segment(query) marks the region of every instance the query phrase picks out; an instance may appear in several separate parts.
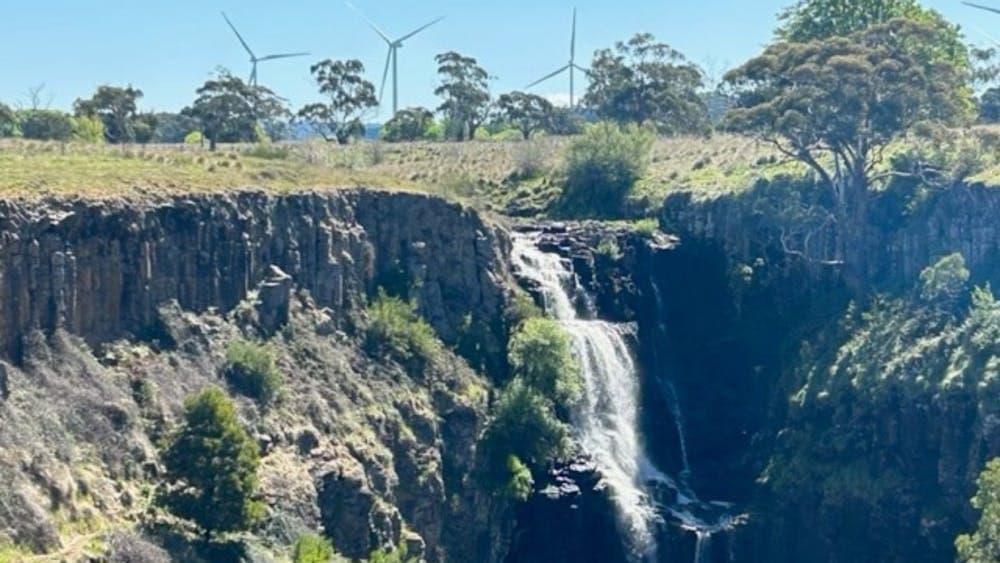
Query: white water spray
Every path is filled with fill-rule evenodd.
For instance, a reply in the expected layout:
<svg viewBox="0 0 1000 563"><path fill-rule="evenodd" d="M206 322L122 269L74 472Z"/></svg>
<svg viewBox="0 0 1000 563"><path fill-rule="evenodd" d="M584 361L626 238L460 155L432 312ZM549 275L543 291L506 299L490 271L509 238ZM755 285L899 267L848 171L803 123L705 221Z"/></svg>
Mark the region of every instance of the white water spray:
<svg viewBox="0 0 1000 563"><path fill-rule="evenodd" d="M636 556L646 560L655 560L656 546L655 530L665 514L696 535L695 563L710 563L712 534L732 528L733 521L726 504L701 502L688 484L690 473L683 419L677 394L671 382L658 378L676 425L680 444L683 470L678 480L669 477L654 466L644 450L639 429L639 411L640 399L639 376L626 338L631 332L630 326L597 320L593 300L582 288L569 262L557 254L539 250L536 238L527 235L516 235L513 240L513 262L518 274L531 283L541 296L546 312L558 320L569 336L584 379L585 395L573 414L573 423L581 446L594 460L615 503L620 523ZM661 486L676 492L676 499L666 506L657 503L653 495ZM659 289L655 288L658 305L660 301Z"/></svg>

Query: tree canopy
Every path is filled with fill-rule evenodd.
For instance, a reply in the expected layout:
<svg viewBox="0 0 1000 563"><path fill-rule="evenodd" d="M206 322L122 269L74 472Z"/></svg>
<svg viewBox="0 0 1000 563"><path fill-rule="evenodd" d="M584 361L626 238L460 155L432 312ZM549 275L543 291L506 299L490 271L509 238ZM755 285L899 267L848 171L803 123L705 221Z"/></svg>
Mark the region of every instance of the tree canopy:
<svg viewBox="0 0 1000 563"><path fill-rule="evenodd" d="M436 56L441 83L435 90L435 94L444 100L438 108L451 122L455 129L449 133L458 140L466 140L473 139L477 130L488 117L491 98L489 91L490 74L481 67L476 59L451 51Z"/></svg>
<svg viewBox="0 0 1000 563"><path fill-rule="evenodd" d="M390 142L415 141L432 137L434 123L434 117L431 111L422 107L412 107L399 110L383 127L381 133L383 139Z"/></svg>
<svg viewBox="0 0 1000 563"><path fill-rule="evenodd" d="M0 138L16 136L19 132L17 115L12 108L0 102Z"/></svg>
<svg viewBox="0 0 1000 563"><path fill-rule="evenodd" d="M250 85L223 69L217 77L209 80L197 90L197 97L194 103L181 113L199 120L204 137L210 141L210 148L214 150L218 142L250 142L258 140L259 122L287 113L281 99L265 86Z"/></svg>
<svg viewBox="0 0 1000 563"><path fill-rule="evenodd" d="M585 105L593 109L599 117L623 123L651 124L662 134L674 134L702 131L707 127L707 110L703 99L699 92L703 86L703 74L697 66L687 61L683 54L664 43L657 42L653 34L641 33L626 42L618 42L614 48L600 50L595 55L589 72L590 84L583 101Z"/></svg>
<svg viewBox="0 0 1000 563"><path fill-rule="evenodd" d="M846 37L837 37L806 43L783 42L768 47L764 53L725 75L725 80L736 96L736 105L727 116L726 125L732 129L755 135L811 168L834 195L842 246L858 247L859 240L847 240L862 235L869 187L882 176L876 169L887 146L921 122L953 123L965 117L967 109L957 92L967 86L968 72L951 63L922 56L931 46L937 32L933 26L905 19L895 19Z"/></svg>
<svg viewBox="0 0 1000 563"><path fill-rule="evenodd" d="M169 477L180 487L166 497L166 504L177 516L193 521L207 533L238 531L246 528L260 518L262 506L251 498L256 491L259 456L257 445L240 425L232 403L219 388L211 388L189 398L185 403L184 423L164 453L163 458Z"/></svg>
<svg viewBox="0 0 1000 563"><path fill-rule="evenodd" d="M373 84L363 78L364 65L358 60L335 61L328 59L309 67L319 87L319 92L327 98L326 103L313 103L302 108L298 113L298 118L309 124L327 141L336 141L339 145L347 144L351 138L363 136L365 129L362 120L365 112L377 106L378 102Z"/></svg>
<svg viewBox="0 0 1000 563"><path fill-rule="evenodd" d="M104 131L107 141L113 143L124 143L135 142L137 138L136 126L138 111L137 101L144 95L142 91L131 86L125 87L101 85L90 99L78 99L74 104L74 110L77 116L87 116L98 117L104 123ZM143 128L144 137L148 140L153 135L150 129L147 135L148 122L141 120L139 126Z"/></svg>
<svg viewBox="0 0 1000 563"><path fill-rule="evenodd" d="M515 91L500 96L497 101L497 106L499 114L502 119L521 132L525 140L529 139L534 132L548 129L553 121L554 107L549 101L538 95L523 92Z"/></svg>

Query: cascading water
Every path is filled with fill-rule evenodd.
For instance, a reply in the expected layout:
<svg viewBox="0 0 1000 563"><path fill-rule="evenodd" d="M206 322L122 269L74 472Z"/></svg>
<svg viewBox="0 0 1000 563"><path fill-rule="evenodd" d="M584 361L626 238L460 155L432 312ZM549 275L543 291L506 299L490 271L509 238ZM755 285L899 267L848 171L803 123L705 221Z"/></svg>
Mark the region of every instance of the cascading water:
<svg viewBox="0 0 1000 563"><path fill-rule="evenodd" d="M668 518L697 535L694 563L707 563L710 559L712 534L732 527L733 520L722 503L705 503L699 500L688 484L690 473L682 416L676 391L668 380L661 383L677 427L684 470L677 481L658 470L648 457L643 446L639 428L640 385L638 372L626 339L631 330L630 326L597 320L592 297L584 291L569 263L557 254L542 251L538 246L537 235L519 234L513 240L513 262L518 275L531 283L541 296L546 312L560 322L569 336L580 366L585 385L585 395L573 414L573 421L578 440L584 451L592 457L612 495L622 528L636 557L645 560L656 560L656 528ZM657 493L664 487L676 493L670 503L657 503Z"/></svg>

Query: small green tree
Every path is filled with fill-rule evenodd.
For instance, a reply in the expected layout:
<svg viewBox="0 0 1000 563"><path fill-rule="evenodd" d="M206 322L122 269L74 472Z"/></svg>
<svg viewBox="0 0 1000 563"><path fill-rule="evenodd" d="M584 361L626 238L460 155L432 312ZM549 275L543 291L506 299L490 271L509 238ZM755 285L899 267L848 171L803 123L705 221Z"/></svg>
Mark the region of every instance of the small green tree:
<svg viewBox="0 0 1000 563"><path fill-rule="evenodd" d="M85 116L76 117L74 120L73 139L80 142L89 143L104 143L106 139L105 136L104 124L100 119L94 116Z"/></svg>
<svg viewBox="0 0 1000 563"><path fill-rule="evenodd" d="M432 112L422 107L412 107L400 110L383 126L380 134L385 141L394 142L414 141L433 138L432 129L435 124Z"/></svg>
<svg viewBox="0 0 1000 563"><path fill-rule="evenodd" d="M90 99L78 99L74 104L74 109L77 117L96 117L103 122L106 137L109 143L128 143L136 141L135 121L138 111L137 102L143 96L143 92L130 86L126 87L119 87L107 85L101 85Z"/></svg>
<svg viewBox="0 0 1000 563"><path fill-rule="evenodd" d="M461 141L474 139L477 130L488 118L491 98L489 91L490 74L481 67L476 59L453 52L446 52L436 56L441 83L435 90L435 94L444 100L437 110L445 115L452 125L447 132L449 137Z"/></svg>
<svg viewBox="0 0 1000 563"><path fill-rule="evenodd" d="M983 92L979 99L979 110L978 119L980 123L984 123L991 124L1000 123L1000 87L992 87Z"/></svg>
<svg viewBox="0 0 1000 563"><path fill-rule="evenodd" d="M500 95L497 101L498 112L502 120L516 128L522 134L524 139L528 140L534 132L548 130L553 120L554 106L546 99L534 94L516 91Z"/></svg>
<svg viewBox="0 0 1000 563"><path fill-rule="evenodd" d="M181 114L197 119L204 137L209 140L210 150L215 151L219 142L254 142L258 140L257 129L260 122L286 114L284 103L274 92L262 86L248 84L223 68L216 78L209 80L197 90L197 97L192 106L183 110Z"/></svg>
<svg viewBox="0 0 1000 563"><path fill-rule="evenodd" d="M508 358L512 373L545 396L550 398L561 408L569 408L582 396L583 386L577 363L573 357L569 338L558 322L548 318L539 317L529 319L522 323L510 341L508 348Z"/></svg>
<svg viewBox="0 0 1000 563"><path fill-rule="evenodd" d="M298 111L298 119L310 125L327 141L334 141L344 146L353 138L364 136L365 128L362 119L365 113L378 105L374 85L363 78L364 65L358 60L335 61L328 59L313 65L310 69L319 87L320 93L328 98L326 102L309 104Z"/></svg>
<svg viewBox="0 0 1000 563"><path fill-rule="evenodd" d="M708 120L707 108L700 93L703 86L703 73L697 66L689 62L683 55L666 44L657 42L653 34L641 33L626 42L618 42L614 48L597 51L588 74L590 83L583 102L601 118L622 123L651 124L660 134L674 134L706 131Z"/></svg>
<svg viewBox="0 0 1000 563"><path fill-rule="evenodd" d="M920 276L921 287L920 295L923 300L930 302L935 302L949 305L955 303L959 296L965 293L970 276L964 257L961 253L954 253L944 257L932 265L923 270Z"/></svg>
<svg viewBox="0 0 1000 563"><path fill-rule="evenodd" d="M427 360L436 356L440 349L440 344L433 328L418 314L416 304L388 295L380 289L378 296L368 307L369 324L366 336L366 346L370 353L387 354L404 363Z"/></svg>
<svg viewBox="0 0 1000 563"><path fill-rule="evenodd" d="M255 399L266 407L275 401L279 395L284 381L284 376L277 367L273 353L267 345L239 339L230 343L226 351L225 375L227 380L242 393Z"/></svg>
<svg viewBox="0 0 1000 563"><path fill-rule="evenodd" d="M602 122L589 127L583 135L572 142L566 157L566 181L561 200L559 204L563 212L570 214L607 218L621 214L627 196L646 171L655 136L651 131L634 124L622 126L609 122Z"/></svg>
<svg viewBox="0 0 1000 563"><path fill-rule="evenodd" d="M978 528L973 534L961 535L956 539L956 546L960 560L967 563L994 563L1000 560L1000 457L989 462L977 481L978 490L972 501L972 506L981 512Z"/></svg>
<svg viewBox="0 0 1000 563"><path fill-rule="evenodd" d="M163 454L167 475L177 488L166 495L162 501L177 516L195 523L208 535L247 529L263 516L263 505L252 498L256 490L259 455L257 445L240 425L233 404L220 389L213 387L188 398L185 403L184 423Z"/></svg>
<svg viewBox="0 0 1000 563"><path fill-rule="evenodd" d="M299 536L295 544L293 554L293 563L329 563L333 560L335 553L334 549L329 540L321 536L314 534L306 534Z"/></svg>
<svg viewBox="0 0 1000 563"><path fill-rule="evenodd" d="M61 111L44 109L34 109L23 111L19 117L20 126L23 137L29 139L40 140L69 141L73 135L73 120L69 115Z"/></svg>

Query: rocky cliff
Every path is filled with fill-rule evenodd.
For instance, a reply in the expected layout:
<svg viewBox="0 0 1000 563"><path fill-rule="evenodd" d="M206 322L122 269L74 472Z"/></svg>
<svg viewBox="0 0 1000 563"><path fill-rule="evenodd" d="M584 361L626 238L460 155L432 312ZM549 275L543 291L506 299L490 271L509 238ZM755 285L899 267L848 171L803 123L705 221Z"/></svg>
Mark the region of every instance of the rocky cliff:
<svg viewBox="0 0 1000 563"><path fill-rule="evenodd" d="M173 199L154 203L69 201L0 203L0 469L0 543L13 553L48 552L76 560L114 528L139 526L132 543L153 541L186 561L207 556L177 538L150 503L159 466L157 447L175 426L184 396L210 385L227 386L221 375L227 344L238 338L263 339L273 352L287 383L277 406L268 410L230 390L263 452L261 495L269 507L266 522L228 556L262 560L287 548L301 532L323 530L342 554L359 559L373 550L406 544L411 554L433 561L492 560L502 553L506 508L474 485L475 443L485 420L492 383L482 373L502 374L506 336L503 318L508 289L504 234L464 207L422 195L358 189L277 196L251 192ZM438 356L418 367L366 353L360 328L365 325L365 306L380 289L413 301L445 345Z"/></svg>

